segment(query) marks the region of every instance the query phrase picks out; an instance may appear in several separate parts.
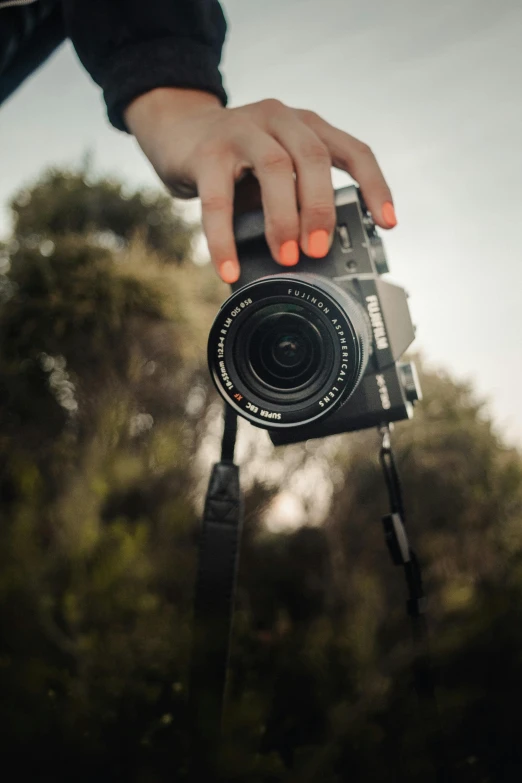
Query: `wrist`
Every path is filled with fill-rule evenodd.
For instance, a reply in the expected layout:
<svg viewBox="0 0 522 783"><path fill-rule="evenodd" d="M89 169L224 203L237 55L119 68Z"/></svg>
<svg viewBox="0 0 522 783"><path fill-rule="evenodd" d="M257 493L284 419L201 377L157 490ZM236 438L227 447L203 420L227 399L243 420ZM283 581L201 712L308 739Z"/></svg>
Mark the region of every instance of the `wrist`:
<svg viewBox="0 0 522 783"><path fill-rule="evenodd" d="M155 122L167 112L170 120L177 118L183 119L195 112L207 110L224 109L223 105L217 96L205 91L173 87L160 87L143 94L134 99L126 108L123 113L124 119L127 127L133 135L137 135L137 131L142 127L143 123L150 123Z"/></svg>

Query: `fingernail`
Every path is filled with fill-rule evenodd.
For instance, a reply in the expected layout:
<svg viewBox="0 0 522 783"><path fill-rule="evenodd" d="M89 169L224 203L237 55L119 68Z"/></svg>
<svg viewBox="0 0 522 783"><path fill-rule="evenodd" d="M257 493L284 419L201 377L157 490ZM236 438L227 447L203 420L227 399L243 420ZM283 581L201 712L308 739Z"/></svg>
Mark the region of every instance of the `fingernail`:
<svg viewBox="0 0 522 783"><path fill-rule="evenodd" d="M222 262L219 269L220 276L225 283L231 284L235 282L239 279L240 273L239 265L235 262L231 260L227 260Z"/></svg>
<svg viewBox="0 0 522 783"><path fill-rule="evenodd" d="M294 240L289 240L282 244L279 252L280 263L286 266L292 266L298 263L299 257L299 250L298 243Z"/></svg>
<svg viewBox="0 0 522 783"><path fill-rule="evenodd" d="M382 216L383 220L387 223L390 228L392 228L397 224L397 220L393 204L390 202L385 202L382 208Z"/></svg>
<svg viewBox="0 0 522 783"><path fill-rule="evenodd" d="M311 257L318 258L323 257L327 254L329 247L329 236L327 230L315 230L309 235L308 250L308 255Z"/></svg>

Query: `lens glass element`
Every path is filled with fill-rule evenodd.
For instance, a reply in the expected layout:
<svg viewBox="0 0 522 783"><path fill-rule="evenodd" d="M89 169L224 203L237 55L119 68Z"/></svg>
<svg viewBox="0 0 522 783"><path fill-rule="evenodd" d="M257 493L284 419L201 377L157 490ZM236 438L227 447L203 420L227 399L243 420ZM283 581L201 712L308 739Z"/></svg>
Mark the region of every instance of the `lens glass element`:
<svg viewBox="0 0 522 783"><path fill-rule="evenodd" d="M301 308L291 304L262 307L246 324L249 335L246 345L246 355L247 373L254 375L257 381L265 386L282 392L296 390L304 384L309 383L323 364L324 352L323 338L317 326L305 318Z"/></svg>
<svg viewBox="0 0 522 783"><path fill-rule="evenodd" d="M289 368L293 368L301 363L306 354L306 348L304 344L304 340L301 340L298 334L286 334L279 336L272 350L273 360L280 365Z"/></svg>

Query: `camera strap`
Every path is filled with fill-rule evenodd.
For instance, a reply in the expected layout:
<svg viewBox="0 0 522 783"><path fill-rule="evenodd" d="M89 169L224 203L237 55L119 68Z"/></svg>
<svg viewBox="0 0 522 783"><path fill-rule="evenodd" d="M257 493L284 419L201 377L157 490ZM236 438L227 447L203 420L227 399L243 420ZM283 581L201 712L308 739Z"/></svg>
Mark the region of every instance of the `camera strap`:
<svg viewBox="0 0 522 783"><path fill-rule="evenodd" d="M436 683L429 643L428 629L425 616L426 602L419 559L409 543L405 527L405 515L401 483L391 443L390 429L388 425L382 425L379 430L381 435L380 462L382 467L390 503L390 512L382 518L386 543L393 563L397 566L403 566L408 596L406 603L407 612L410 617L414 651L413 668L413 685L417 695L424 723L428 728L427 748L432 762L436 783L450 783L451 779L446 753L446 746L443 728L435 692Z"/></svg>
<svg viewBox="0 0 522 783"><path fill-rule="evenodd" d="M199 558L195 588L193 634L189 697L191 729L190 779L195 781L210 780L218 754L227 676L242 519L242 508L239 483L239 467L233 463L237 428L237 415L230 406L225 405L224 428L220 461L213 466L206 497L199 541Z"/></svg>
<svg viewBox="0 0 522 783"><path fill-rule="evenodd" d="M227 678L242 521L242 507L239 483L239 468L234 463L234 451L237 431L237 414L225 403L224 428L220 461L213 466L206 497L199 541L199 558L195 588L193 634L189 697L191 728L190 780L198 781L209 778L215 770L219 751ZM380 427L381 438L380 459L390 501L390 513L382 518L386 543L393 563L404 568L408 594L406 606L411 622L414 647L413 683L426 724L430 727L428 747L437 783L450 783L449 766L446 759L443 731L435 693L435 679L430 652L425 612L426 604L419 561L408 540L405 527L405 517L401 484L391 444L389 425Z"/></svg>

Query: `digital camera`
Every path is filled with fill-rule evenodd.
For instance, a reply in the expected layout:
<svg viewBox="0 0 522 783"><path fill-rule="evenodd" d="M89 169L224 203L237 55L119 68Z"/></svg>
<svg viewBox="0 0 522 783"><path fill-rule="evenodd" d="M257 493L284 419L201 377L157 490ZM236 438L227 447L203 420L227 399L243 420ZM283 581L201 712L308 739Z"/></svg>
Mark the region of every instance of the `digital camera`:
<svg viewBox="0 0 522 783"><path fill-rule="evenodd" d="M327 257L314 260L301 252L298 263L289 271L275 262L266 243L263 211L259 210L238 216L233 225L241 268L241 278L232 288L233 293L223 304L211 328L208 343L208 364L214 383L224 400L254 425L268 430L273 443L282 445L375 426L412 417L413 404L422 397L414 364L399 361L415 337L405 289L383 278L389 271L383 244L357 187L349 186L335 191L337 223L333 242Z"/></svg>

